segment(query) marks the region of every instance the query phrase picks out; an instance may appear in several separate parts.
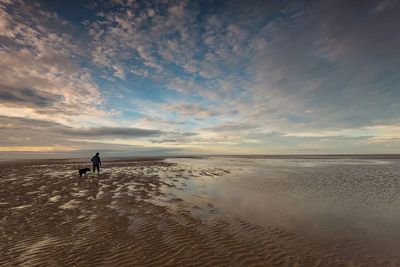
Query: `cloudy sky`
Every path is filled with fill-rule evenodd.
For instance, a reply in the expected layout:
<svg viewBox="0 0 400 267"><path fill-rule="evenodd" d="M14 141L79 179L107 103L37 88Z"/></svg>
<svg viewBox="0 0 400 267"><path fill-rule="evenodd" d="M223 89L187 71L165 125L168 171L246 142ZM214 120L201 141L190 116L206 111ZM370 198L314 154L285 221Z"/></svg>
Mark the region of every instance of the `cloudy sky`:
<svg viewBox="0 0 400 267"><path fill-rule="evenodd" d="M86 156L96 150L111 155L256 154L396 153L400 152L400 15L400 2L393 0L371 1L224 1L217 0L189 1L183 0L41 1L0 0L0 153L1 157L55 156Z"/></svg>

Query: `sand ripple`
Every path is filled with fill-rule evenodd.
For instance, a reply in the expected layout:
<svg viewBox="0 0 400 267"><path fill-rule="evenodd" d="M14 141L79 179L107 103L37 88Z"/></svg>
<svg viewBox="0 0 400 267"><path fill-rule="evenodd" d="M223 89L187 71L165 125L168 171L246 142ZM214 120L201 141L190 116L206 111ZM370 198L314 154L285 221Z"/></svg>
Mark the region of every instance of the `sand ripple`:
<svg viewBox="0 0 400 267"><path fill-rule="evenodd" d="M344 242L342 246L348 246L353 253L346 255L306 240L299 234L292 233L275 226L263 227L253 224L232 215L219 213L211 203L201 207L185 201L177 195L166 193L165 188L184 189L186 180L202 176L213 177L228 174L230 170L223 170L218 168L186 169L174 164L160 161L128 162L123 161L110 163L104 170L99 180L90 177L85 181L78 181L77 174L73 170L76 164L57 161L49 164L2 166L0 185L0 266L7 266L323 266L358 265L362 264L372 266L388 264L399 264L399 258L385 262L377 258L369 258L362 249L353 244ZM29 177L28 184L24 177Z"/></svg>

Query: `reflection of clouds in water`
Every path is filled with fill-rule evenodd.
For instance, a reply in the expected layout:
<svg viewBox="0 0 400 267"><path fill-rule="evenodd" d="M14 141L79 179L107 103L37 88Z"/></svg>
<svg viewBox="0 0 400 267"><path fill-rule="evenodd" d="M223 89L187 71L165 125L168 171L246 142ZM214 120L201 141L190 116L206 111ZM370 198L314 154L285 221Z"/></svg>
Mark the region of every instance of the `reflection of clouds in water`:
<svg viewBox="0 0 400 267"><path fill-rule="evenodd" d="M400 172L398 168L400 160L396 159L379 160L373 159L260 159L244 160L219 157L213 157L208 160L184 159L171 159L170 162L178 162L195 169L216 166L220 168L231 170L231 174L217 177L203 176L199 178L192 178L188 181L189 189L182 194L186 200L202 207L202 203L194 196L206 192L207 199L219 210L224 210L251 221L254 223L267 225L273 223L291 228L301 233L300 225L305 225L306 231L310 231L317 235L333 235L354 237L370 242L376 239L376 243L383 245L387 243L396 244L396 240L400 239L400 201Z"/></svg>
<svg viewBox="0 0 400 267"><path fill-rule="evenodd" d="M389 160L361 159L258 159L241 161L236 158L211 157L209 161L209 166L217 166L229 170L233 173L228 175L230 179L242 187L255 191L266 192L275 190L303 199L312 199L322 201L336 201L349 203L366 208L373 208L386 209L400 206L400 186L398 182L400 175L397 167L400 161L396 159ZM208 166L206 160L197 161L196 159L176 159L176 162L187 164L198 167ZM246 181L251 179L251 183Z"/></svg>

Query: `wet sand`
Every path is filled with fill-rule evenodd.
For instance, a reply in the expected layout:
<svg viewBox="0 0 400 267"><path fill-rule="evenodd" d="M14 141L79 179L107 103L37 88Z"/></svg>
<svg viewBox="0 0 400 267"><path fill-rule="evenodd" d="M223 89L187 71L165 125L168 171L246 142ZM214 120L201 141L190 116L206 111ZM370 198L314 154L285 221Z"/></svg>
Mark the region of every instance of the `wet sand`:
<svg viewBox="0 0 400 267"><path fill-rule="evenodd" d="M325 184L342 200L348 194L356 196L356 208L333 210L330 204L323 204L329 194L318 187L327 182L317 175L312 185L308 185L316 166L310 161L285 163L286 169L273 169L277 162L262 163L265 169L253 165L262 166L254 159L233 158L235 159L174 159L116 160L105 163L99 178L90 176L85 180L78 180L77 165L83 166L82 162L71 160L0 162L0 266L400 266L400 243L397 238L398 226L391 224L392 217L382 220L387 214L397 216L398 206L399 173L387 167L372 167L385 178L384 183L392 183L384 190L387 200L379 196L370 196L371 190L362 191L342 192L340 177L336 177L336 183ZM374 209L370 220L364 213L348 216L348 212L358 209L359 201ZM355 217L369 225L378 222L377 230L371 226L359 226L351 220L343 221L348 217ZM290 165L297 171L296 179L284 180L292 176ZM382 214L375 213L382 206L388 207ZM325 167L317 173L330 172L334 170ZM362 166L369 163L356 161L354 166ZM267 181L253 177L264 177L273 177ZM376 239L379 246L374 246L370 241ZM390 244L387 249L382 249L382 244ZM364 186L361 181L356 187ZM385 236L392 233L392 238ZM395 188L392 193L389 188Z"/></svg>

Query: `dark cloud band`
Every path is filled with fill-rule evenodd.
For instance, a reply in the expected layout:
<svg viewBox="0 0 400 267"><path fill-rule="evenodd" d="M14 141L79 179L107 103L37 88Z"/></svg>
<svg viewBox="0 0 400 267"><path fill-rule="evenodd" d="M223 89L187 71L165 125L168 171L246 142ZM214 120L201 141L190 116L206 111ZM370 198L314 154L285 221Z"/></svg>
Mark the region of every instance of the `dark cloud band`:
<svg viewBox="0 0 400 267"><path fill-rule="evenodd" d="M98 128L94 128L74 129L62 129L61 133L72 136L89 137L118 137L125 138L138 137L142 137L157 136L163 134L163 132L159 130L155 130L135 128L108 127L102 127Z"/></svg>

